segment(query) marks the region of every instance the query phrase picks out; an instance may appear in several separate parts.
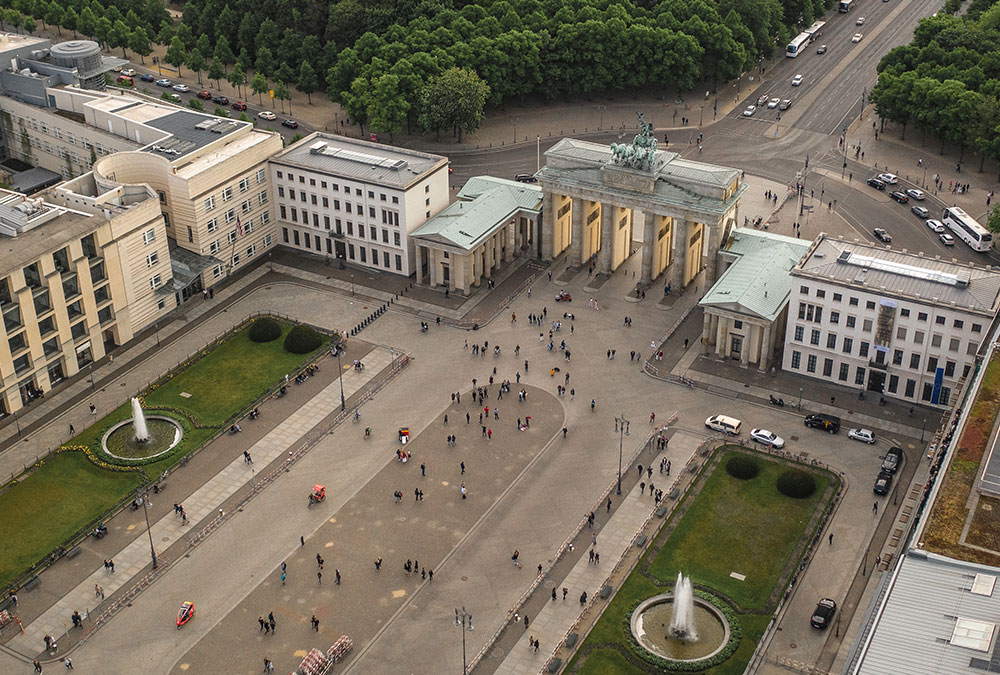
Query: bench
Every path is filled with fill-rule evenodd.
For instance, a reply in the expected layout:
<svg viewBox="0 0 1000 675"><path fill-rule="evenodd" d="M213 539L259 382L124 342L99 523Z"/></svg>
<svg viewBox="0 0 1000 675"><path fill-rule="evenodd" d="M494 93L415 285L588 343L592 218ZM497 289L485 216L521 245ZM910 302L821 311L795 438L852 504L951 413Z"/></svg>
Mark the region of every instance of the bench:
<svg viewBox="0 0 1000 675"><path fill-rule="evenodd" d="M640 534L637 538L635 544L637 548L643 548L648 539L645 534Z"/></svg>
<svg viewBox="0 0 1000 675"><path fill-rule="evenodd" d="M26 583L24 587L25 591L31 591L39 587L41 582L40 578L38 576L34 576Z"/></svg>
<svg viewBox="0 0 1000 675"><path fill-rule="evenodd" d="M547 669L549 673L555 673L559 671L561 667L562 660L556 656L548 665Z"/></svg>
<svg viewBox="0 0 1000 675"><path fill-rule="evenodd" d="M606 584L602 587L600 591L600 595L601 599L607 599L611 595L613 590L611 586Z"/></svg>
<svg viewBox="0 0 1000 675"><path fill-rule="evenodd" d="M668 511L667 507L665 506L660 506L656 511L656 516L660 518L664 518Z"/></svg>
<svg viewBox="0 0 1000 675"><path fill-rule="evenodd" d="M579 634L575 632L568 634L564 645L568 648L573 648L579 639Z"/></svg>
<svg viewBox="0 0 1000 675"><path fill-rule="evenodd" d="M83 550L79 546L75 546L66 553L66 558L70 559L74 558L80 554Z"/></svg>

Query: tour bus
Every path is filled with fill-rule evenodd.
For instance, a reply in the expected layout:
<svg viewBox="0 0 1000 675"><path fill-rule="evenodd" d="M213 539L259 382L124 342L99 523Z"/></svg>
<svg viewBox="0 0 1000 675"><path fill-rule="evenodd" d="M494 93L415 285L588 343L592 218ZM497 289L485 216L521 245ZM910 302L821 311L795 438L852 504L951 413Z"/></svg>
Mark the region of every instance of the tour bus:
<svg viewBox="0 0 1000 675"><path fill-rule="evenodd" d="M848 13L852 9L853 5L853 0L840 0L839 5L839 9L838 7L840 13Z"/></svg>
<svg viewBox="0 0 1000 675"><path fill-rule="evenodd" d="M811 36L807 33L803 32L796 37L787 45L786 52L786 57L795 58L808 46L811 40Z"/></svg>
<svg viewBox="0 0 1000 675"><path fill-rule="evenodd" d="M973 249L980 252L989 251L992 246L992 237L991 233L963 210L957 207L944 208L942 222L960 239Z"/></svg>
<svg viewBox="0 0 1000 675"><path fill-rule="evenodd" d="M805 29L804 33L809 35L811 40L815 39L821 31L825 25L825 21L815 21L809 28Z"/></svg>

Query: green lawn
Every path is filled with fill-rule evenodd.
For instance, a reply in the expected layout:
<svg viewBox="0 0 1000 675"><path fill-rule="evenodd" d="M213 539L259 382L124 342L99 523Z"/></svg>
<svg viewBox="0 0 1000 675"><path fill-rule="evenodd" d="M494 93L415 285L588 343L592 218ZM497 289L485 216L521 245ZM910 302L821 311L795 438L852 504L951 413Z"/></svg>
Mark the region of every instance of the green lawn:
<svg viewBox="0 0 1000 675"><path fill-rule="evenodd" d="M0 587L6 586L74 534L140 484L141 476L135 472L126 473L106 471L93 465L82 452L65 452L46 460L43 466L17 485L0 495L0 541L5 542L0 548Z"/></svg>
<svg viewBox="0 0 1000 675"><path fill-rule="evenodd" d="M672 581L680 570L690 575L694 584L703 584L719 590L745 609L767 608L768 599L789 557L803 535L814 508L825 492L828 481L826 475L817 475L817 491L808 499L791 499L780 495L775 488L777 477L788 467L772 461L760 460L760 475L748 481L734 479L725 472L724 465L731 453L727 453L705 485L670 537L670 541L650 567L650 572L661 580ZM730 576L731 571L747 576L744 582Z"/></svg>
<svg viewBox="0 0 1000 675"><path fill-rule="evenodd" d="M801 539L812 534L806 531L810 518L821 503L830 480L827 475L816 472L817 489L813 496L804 500L793 500L778 493L775 487L776 477L788 467L757 454L762 469L756 478L746 481L737 480L725 473L725 462L732 452L724 452L723 456L672 532L662 531L657 539L669 536L658 552L651 546L639 565L624 582L573 658L567 672L591 675L629 675L653 672L652 667L636 667L615 650L602 646L615 643L626 646L624 617L637 601L668 590L656 580L672 583L679 569L690 576L695 583L710 587L729 597L740 606L736 611L743 636L736 651L725 663L703 672L713 675L741 675L767 626L773 606L769 602L770 593L780 583L783 570ZM746 581L741 582L729 576L732 570L746 575Z"/></svg>
<svg viewBox="0 0 1000 675"><path fill-rule="evenodd" d="M195 365L171 379L162 382L155 390L148 393L145 400L147 407L166 406L186 410L204 425L219 426L226 422L234 413L244 409L288 372L304 362L305 356L288 353L283 348L284 336L292 326L284 323L282 338L266 343L250 342L247 329L242 331L198 361ZM181 393L192 394L189 398L181 397Z"/></svg>

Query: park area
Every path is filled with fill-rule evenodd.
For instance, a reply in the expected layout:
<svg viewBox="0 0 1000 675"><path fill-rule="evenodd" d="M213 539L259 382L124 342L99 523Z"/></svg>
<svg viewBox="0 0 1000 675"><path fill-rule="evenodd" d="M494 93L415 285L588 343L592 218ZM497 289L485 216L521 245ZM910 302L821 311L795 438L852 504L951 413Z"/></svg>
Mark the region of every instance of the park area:
<svg viewBox="0 0 1000 675"><path fill-rule="evenodd" d="M136 490L152 481L213 438L232 420L237 419L289 373L312 361L327 345L330 338L316 333L306 345L314 348L296 354L286 349L286 337L294 326L265 319L276 325L275 336L264 342L251 340L252 322L203 349L195 358L164 377L141 396L144 414L165 417L184 433L179 443L163 454L148 458L132 455L113 457L103 450L101 439L110 428L133 418L129 401L109 412L0 491L0 542L0 586L9 586L45 561L53 551L71 546L84 534L130 500Z"/></svg>
<svg viewBox="0 0 1000 675"><path fill-rule="evenodd" d="M839 479L828 472L803 467L733 446L723 446L715 454L657 535L594 626L566 671L588 675L626 675L660 672L702 672L717 675L737 675L744 672L807 547L839 487ZM635 641L630 630L630 618L637 605L648 598L670 592L679 572L690 576L695 594L709 599L728 617L733 635L728 648L697 668L657 662ZM798 492L804 496L790 497L776 486L791 475L815 487ZM734 460L750 471L737 478L730 471Z"/></svg>

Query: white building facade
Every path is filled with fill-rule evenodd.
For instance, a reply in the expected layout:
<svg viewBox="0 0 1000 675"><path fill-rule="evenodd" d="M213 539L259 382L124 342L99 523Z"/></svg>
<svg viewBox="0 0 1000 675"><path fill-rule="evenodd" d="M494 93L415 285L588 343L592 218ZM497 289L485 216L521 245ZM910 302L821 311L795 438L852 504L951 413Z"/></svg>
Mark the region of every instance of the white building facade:
<svg viewBox="0 0 1000 675"><path fill-rule="evenodd" d="M273 208L278 230L278 244L297 250L334 258L360 266L406 276L419 274L410 234L449 204L447 162L445 157L317 132L274 156L269 162L274 198Z"/></svg>
<svg viewBox="0 0 1000 675"><path fill-rule="evenodd" d="M946 406L974 363L978 349L998 308L1000 274L988 268L943 261L861 242L850 242L821 235L793 271L782 368L787 371L915 403Z"/></svg>

